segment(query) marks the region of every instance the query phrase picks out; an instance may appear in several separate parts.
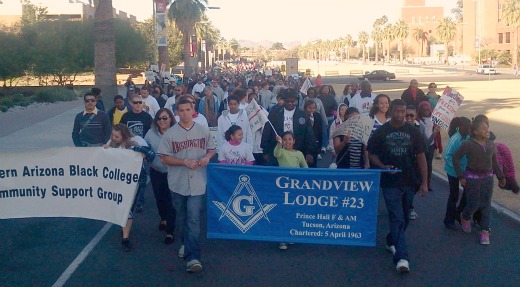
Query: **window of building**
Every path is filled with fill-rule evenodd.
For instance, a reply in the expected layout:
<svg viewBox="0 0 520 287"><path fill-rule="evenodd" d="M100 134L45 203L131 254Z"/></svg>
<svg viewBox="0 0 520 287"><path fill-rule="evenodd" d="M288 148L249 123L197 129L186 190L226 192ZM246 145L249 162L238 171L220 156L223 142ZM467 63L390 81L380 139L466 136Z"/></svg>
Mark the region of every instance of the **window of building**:
<svg viewBox="0 0 520 287"><path fill-rule="evenodd" d="M425 21L427 23L429 23L429 18L430 17L426 16Z"/></svg>
<svg viewBox="0 0 520 287"><path fill-rule="evenodd" d="M498 40L499 44L502 44L503 42L503 33L498 33Z"/></svg>
<svg viewBox="0 0 520 287"><path fill-rule="evenodd" d="M431 34L432 32L432 30L429 30L428 33Z"/></svg>
<svg viewBox="0 0 520 287"><path fill-rule="evenodd" d="M423 17L419 16L418 21L418 23L422 23L422 18Z"/></svg>
<svg viewBox="0 0 520 287"><path fill-rule="evenodd" d="M412 19L412 23L415 23L415 16L413 16Z"/></svg>
<svg viewBox="0 0 520 287"><path fill-rule="evenodd" d="M511 43L510 38L510 32L506 32L505 35L505 43Z"/></svg>
<svg viewBox="0 0 520 287"><path fill-rule="evenodd" d="M437 16L433 16L432 19L433 24L434 23L437 22L436 17Z"/></svg>

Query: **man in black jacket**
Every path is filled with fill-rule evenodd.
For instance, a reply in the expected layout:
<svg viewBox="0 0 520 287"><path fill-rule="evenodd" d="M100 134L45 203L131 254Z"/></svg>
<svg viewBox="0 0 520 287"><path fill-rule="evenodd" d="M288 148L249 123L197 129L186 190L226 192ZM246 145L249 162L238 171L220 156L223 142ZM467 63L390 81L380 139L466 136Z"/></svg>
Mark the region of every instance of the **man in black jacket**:
<svg viewBox="0 0 520 287"><path fill-rule="evenodd" d="M428 101L428 99L422 90L418 88L418 82L416 79L412 79L408 88L403 93L401 97L401 99L405 102L407 106L412 105L417 109L419 105L422 101Z"/></svg>
<svg viewBox="0 0 520 287"><path fill-rule="evenodd" d="M270 122L266 123L263 130L261 143L261 147L263 150L265 162L271 165L277 165L276 159L274 158L273 153L276 143L276 134L281 135L287 131L292 131L295 139L294 149L301 151L305 156L308 163L313 163L313 158L312 154L316 149L316 142L314 133L310 121L304 112L296 108L296 100L298 96L298 92L294 89L286 89L284 92L284 108L275 109L270 112L268 118ZM273 131L273 126L276 131Z"/></svg>

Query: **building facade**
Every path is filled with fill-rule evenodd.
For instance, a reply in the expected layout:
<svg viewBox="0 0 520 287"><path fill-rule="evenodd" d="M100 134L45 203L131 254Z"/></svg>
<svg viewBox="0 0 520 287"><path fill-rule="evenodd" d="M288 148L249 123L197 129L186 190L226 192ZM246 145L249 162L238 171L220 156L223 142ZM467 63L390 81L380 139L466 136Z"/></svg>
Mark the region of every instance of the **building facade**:
<svg viewBox="0 0 520 287"><path fill-rule="evenodd" d="M426 41L422 46L423 50L421 54L421 42L416 40L415 35L416 30L419 29L423 30L428 38L432 36L436 37L436 27L438 23L444 16L444 7L427 7L425 4L425 0L405 0L401 10L401 18L410 26L409 35L406 41L405 40L406 45L413 48L414 52L413 56L429 56L426 52L428 43Z"/></svg>
<svg viewBox="0 0 520 287"><path fill-rule="evenodd" d="M503 11L503 7L505 0L464 0L463 3L463 53L474 58L478 58L480 49L492 49L500 51L506 51L513 52L514 46L514 30L506 25L502 19ZM482 63L489 59L481 59Z"/></svg>
<svg viewBox="0 0 520 287"><path fill-rule="evenodd" d="M34 4L40 7L40 5L47 8L47 14L44 16L49 20L53 20L62 19L74 21L80 21L92 19L94 18L95 6L72 0L48 0L41 4ZM20 0L2 0L2 4L0 4L0 26L11 26L20 21L24 10L23 5ZM115 18L130 22L132 24L136 24L137 20L136 16L130 15L125 12L113 9L113 16Z"/></svg>

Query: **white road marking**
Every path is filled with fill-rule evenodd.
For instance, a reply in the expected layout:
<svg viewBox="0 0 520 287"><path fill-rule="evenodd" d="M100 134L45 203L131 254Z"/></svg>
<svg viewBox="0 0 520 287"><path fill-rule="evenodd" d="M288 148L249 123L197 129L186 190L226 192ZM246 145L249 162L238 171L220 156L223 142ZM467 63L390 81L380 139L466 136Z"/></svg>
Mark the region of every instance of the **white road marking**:
<svg viewBox="0 0 520 287"><path fill-rule="evenodd" d="M105 225L87 245L67 268L58 279L52 286L55 287L62 287L72 275L79 266L105 235L111 227L113 223L106 223Z"/></svg>

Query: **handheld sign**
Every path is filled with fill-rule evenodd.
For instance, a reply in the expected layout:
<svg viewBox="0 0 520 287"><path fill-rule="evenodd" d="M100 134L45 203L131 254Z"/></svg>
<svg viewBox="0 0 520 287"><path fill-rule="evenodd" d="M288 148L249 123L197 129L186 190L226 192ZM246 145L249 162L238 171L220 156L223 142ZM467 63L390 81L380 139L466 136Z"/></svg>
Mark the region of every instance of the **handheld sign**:
<svg viewBox="0 0 520 287"><path fill-rule="evenodd" d="M445 130L448 130L451 121L455 115L461 104L464 98L460 93L447 86L444 91L432 113L431 117L433 122Z"/></svg>
<svg viewBox="0 0 520 287"><path fill-rule="evenodd" d="M145 71L145 78L149 81L154 81L155 79L154 72L152 71Z"/></svg>
<svg viewBox="0 0 520 287"><path fill-rule="evenodd" d="M362 141L366 145L370 136L373 127L375 123L374 120L368 117L360 115L358 115L350 118L346 121L340 124L332 134L331 138L342 135L346 135L350 134L351 138Z"/></svg>

